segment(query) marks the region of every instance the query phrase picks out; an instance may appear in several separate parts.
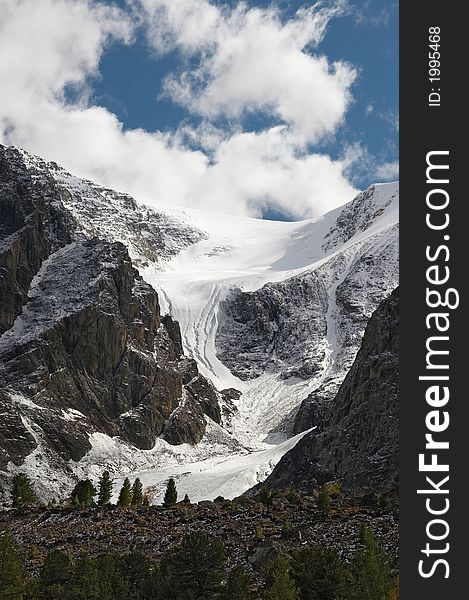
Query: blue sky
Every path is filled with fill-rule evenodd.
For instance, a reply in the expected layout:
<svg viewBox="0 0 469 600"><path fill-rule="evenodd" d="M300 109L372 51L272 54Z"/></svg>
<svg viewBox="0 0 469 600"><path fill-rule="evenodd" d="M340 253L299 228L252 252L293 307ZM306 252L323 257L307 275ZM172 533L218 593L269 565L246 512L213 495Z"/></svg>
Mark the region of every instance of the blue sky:
<svg viewBox="0 0 469 600"><path fill-rule="evenodd" d="M15 144L60 163L73 172L130 193L150 203L188 206L270 218L294 219L313 217L345 202L371 183L397 178L398 141L398 4L388 0L336 0L315 5L295 0L261 1L161 0L42 0L40 7L32 0L15 5L0 0L4 16L0 28L0 52L15 59L0 65L0 84L5 93L0 105L0 141Z"/></svg>
<svg viewBox="0 0 469 600"><path fill-rule="evenodd" d="M330 22L327 33L318 50L333 60L347 60L359 69L359 76L353 87L354 100L346 117L346 122L337 132L336 139L321 144L323 150L336 157L342 153L344 145L360 142L380 162L394 163L398 158L398 2L386 0L349 0L350 13L337 17ZM148 52L148 43L140 38L132 46L114 45L103 56L100 68L101 76L93 82L93 92L97 103L101 104L118 115L125 127L130 128L142 127L149 130L173 130L184 120L196 123L201 121L167 98L161 98L162 80L167 74L177 70L180 60L177 51L159 58ZM248 2L253 6L276 6L288 16L307 3L296 0L280 0L276 2L255 1ZM365 171L356 173L355 185L363 189L374 182L373 174ZM265 115L258 115L245 121L245 127L259 131L265 124ZM235 0L217 4L236 5ZM116 4L125 6L125 0L119 0Z"/></svg>

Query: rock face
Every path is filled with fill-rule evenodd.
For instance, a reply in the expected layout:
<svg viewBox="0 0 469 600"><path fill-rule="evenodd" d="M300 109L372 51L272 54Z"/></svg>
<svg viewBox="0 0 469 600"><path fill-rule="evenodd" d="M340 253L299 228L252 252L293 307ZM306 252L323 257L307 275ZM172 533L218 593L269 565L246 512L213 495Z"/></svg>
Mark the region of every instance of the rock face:
<svg viewBox="0 0 469 600"><path fill-rule="evenodd" d="M199 374L196 363L184 357L179 326L171 317L160 314L157 292L140 277L132 264L126 247L121 243L86 238L63 203L64 191L45 170L39 171L29 165L20 151L0 146L0 413L0 470L13 467L36 453L36 460L79 460L91 447L90 434L97 432L119 437L140 449L151 449L159 434L171 444L198 443L205 433L205 415L220 423L219 394L210 382Z"/></svg>
<svg viewBox="0 0 469 600"><path fill-rule="evenodd" d="M398 376L399 343L398 292L397 288L374 312L367 327L360 350L335 399L332 404L327 422L302 438L298 444L282 458L267 481L268 485L278 488L293 486L306 490L314 489L331 480L339 480L344 486L352 488L395 489L398 484L399 411L398 396L399 385Z"/></svg>
<svg viewBox="0 0 469 600"><path fill-rule="evenodd" d="M398 191L388 196L372 185L367 191L358 195L353 202L340 211L334 223L323 235L321 249L328 254L320 266L280 282L270 283L253 292L235 291L222 303L216 337L217 356L235 375L244 380L253 379L265 373L278 373L285 379L294 377L304 380L315 380L314 390L318 397L331 400L335 395L343 378L353 362L367 323L372 313L382 300L388 296L398 283L398 225L368 231L374 222L396 199ZM300 416L298 422L307 429L311 426L305 402L305 415ZM355 241L350 245L346 244L352 237Z"/></svg>
<svg viewBox="0 0 469 600"><path fill-rule="evenodd" d="M41 178L45 172L53 179L60 193L63 205L75 218L78 231L88 238L98 237L112 242L121 241L126 245L133 263L139 268L144 267L149 264L162 266L169 259L181 251L204 238L207 234L188 221L187 214L184 220L146 207L137 203L131 196L101 186L91 181L77 178L55 163L45 161L39 157L22 153L29 170Z"/></svg>
<svg viewBox="0 0 469 600"><path fill-rule="evenodd" d="M45 177L34 183L24 167L21 155L17 152L9 151L0 146L0 326L0 334L11 327L27 299L29 285L44 259L54 250L71 240L74 222L57 201L55 181L50 177Z"/></svg>

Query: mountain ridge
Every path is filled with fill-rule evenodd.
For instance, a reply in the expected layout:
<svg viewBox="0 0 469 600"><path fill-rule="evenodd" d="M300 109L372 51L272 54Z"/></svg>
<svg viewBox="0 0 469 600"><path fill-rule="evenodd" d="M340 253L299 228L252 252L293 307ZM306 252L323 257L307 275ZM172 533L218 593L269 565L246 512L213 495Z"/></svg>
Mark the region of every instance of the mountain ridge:
<svg viewBox="0 0 469 600"><path fill-rule="evenodd" d="M398 189L396 184L374 185L347 204L315 220L292 223L260 221L192 210L147 208L128 196L72 176L57 165L15 149L1 150L22 163L32 183L28 191L58 196L68 220L65 229L73 232L63 244L79 238L86 245L97 235L104 237L108 248L122 240L142 287L149 284L156 290L167 352L187 356L178 360L178 405L166 418L159 434L179 445L171 446L158 436L152 448L142 450L124 440L132 434L132 407L124 406L124 424L98 432L89 426L82 431L91 447L84 457L61 466L72 479L85 474L96 479L102 466L109 465L113 474L147 473L150 488L152 472L189 462L194 466L181 473L178 485L203 498L205 485L199 488L195 477L197 461L212 460L214 476L224 464L233 480L227 487L236 495L267 477L287 448L290 437L314 426L307 405L313 394L330 404L355 356L370 314L397 283ZM25 454L33 457L34 434L19 420L24 436L20 444ZM258 370L244 378L238 377L236 361L242 360ZM269 352L253 352L249 344L256 335L261 326L260 349L265 344ZM247 313L258 311L258 318L242 320L238 306L247 305ZM192 425L189 417L180 421L180 406L186 406L187 415L199 414ZM1 447L11 453L9 437L0 432ZM70 427L80 428L76 413L68 413ZM1 396L13 419L12 398ZM154 434L163 422L159 419L159 426L147 435L146 447L150 447ZM129 353L137 363L142 357L138 346ZM24 284L20 310L27 295L29 283ZM27 410L24 401L18 395L15 406ZM262 451L272 458L264 469ZM238 348L231 359L225 348ZM318 297L316 310L309 300ZM180 442L199 441L194 447ZM124 431L123 440L114 433ZM242 459L250 451L253 459ZM206 378L212 379L220 392ZM245 342L249 345L242 357Z"/></svg>

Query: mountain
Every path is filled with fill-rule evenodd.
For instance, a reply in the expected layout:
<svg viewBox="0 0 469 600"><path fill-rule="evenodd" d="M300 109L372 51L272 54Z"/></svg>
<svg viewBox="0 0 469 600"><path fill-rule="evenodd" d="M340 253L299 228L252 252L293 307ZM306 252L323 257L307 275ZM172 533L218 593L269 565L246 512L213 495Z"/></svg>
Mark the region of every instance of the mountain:
<svg viewBox="0 0 469 600"><path fill-rule="evenodd" d="M285 223L230 216L228 225L223 214L189 211L208 235L175 258L171 268L160 274L150 267L142 271L142 275L158 289L163 304L180 323L184 346L189 354L198 361L202 373L210 378L221 388L231 387L242 391L231 426L235 436L252 448L263 449L265 442L276 443L316 425L310 414L311 405L332 400L354 359L371 313L398 284L398 184L373 185L349 203L315 220Z"/></svg>
<svg viewBox="0 0 469 600"><path fill-rule="evenodd" d="M0 289L0 395L5 418L0 426L1 468L5 477L20 469L54 483L45 495L69 489L74 479L85 475L95 479L105 465L118 479L138 472L157 500L168 476L175 474L181 494L188 490L193 500L216 497L220 489L228 496L237 495L266 478L283 455L314 426L327 417L336 393L355 357L370 315L398 284L398 184L376 184L347 204L312 221L277 222L168 206L151 199L151 208L128 196L71 175L57 165L17 149L0 147L1 272Z"/></svg>
<svg viewBox="0 0 469 600"><path fill-rule="evenodd" d="M137 449L151 450L158 435L170 444L197 444L206 431L206 415L217 424L221 421L220 394L198 371L196 362L184 356L178 324L169 315L161 316L156 292L141 277L132 265L127 249L123 244L84 236L78 223L62 203L63 192L46 170L30 169L17 150L1 148L0 220L2 227L0 257L2 305L1 320L3 333L0 337L0 469L14 470L14 465L35 469L35 475L55 472L56 484L60 483L60 472L71 474L70 461L80 461L92 448L91 437L97 433L119 438ZM44 485L51 485L45 476Z"/></svg>
<svg viewBox="0 0 469 600"><path fill-rule="evenodd" d="M339 480L346 488L362 488L376 490L394 490L398 487L399 465L399 306L399 294L397 288L374 312L367 326L361 347L331 406L331 412L325 423L303 437L294 448L284 455L267 480L268 485L275 488L286 488L290 486L303 490L316 489L326 482Z"/></svg>

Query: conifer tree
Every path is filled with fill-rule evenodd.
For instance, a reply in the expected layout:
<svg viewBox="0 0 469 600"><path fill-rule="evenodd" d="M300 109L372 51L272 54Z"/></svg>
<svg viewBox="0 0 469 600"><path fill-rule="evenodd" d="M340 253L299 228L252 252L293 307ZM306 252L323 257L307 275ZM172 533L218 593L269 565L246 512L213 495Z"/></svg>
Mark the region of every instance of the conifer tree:
<svg viewBox="0 0 469 600"><path fill-rule="evenodd" d="M83 555L76 561L71 582L69 583L70 590L66 597L75 600L98 600L101 596L101 579L96 562L86 555Z"/></svg>
<svg viewBox="0 0 469 600"><path fill-rule="evenodd" d="M351 584L347 600L380 600L389 596L392 585L390 574L388 554L378 545L376 538L368 527L364 527L361 533L361 538L364 548L358 551L352 561L351 566L352 577Z"/></svg>
<svg viewBox="0 0 469 600"><path fill-rule="evenodd" d="M169 478L164 498L164 507L170 507L176 504L177 500L177 491L174 478Z"/></svg>
<svg viewBox="0 0 469 600"><path fill-rule="evenodd" d="M132 489L129 478L125 478L123 485L120 491L117 505L122 508L126 508L130 506L132 502Z"/></svg>
<svg viewBox="0 0 469 600"><path fill-rule="evenodd" d="M139 600L140 596L131 595L125 565L121 557L114 554L104 554L93 559L90 574L94 572L99 593L95 600L128 600L132 599ZM95 596L85 596L84 600L94 600Z"/></svg>
<svg viewBox="0 0 469 600"><path fill-rule="evenodd" d="M105 470L102 474L99 482L98 505L100 506L104 506L110 503L112 497L113 483L109 471Z"/></svg>
<svg viewBox="0 0 469 600"><path fill-rule="evenodd" d="M347 600L346 587L349 577L349 572L347 567L340 557L336 550L320 547L307 547L294 552L291 565L291 574L300 591L300 600Z"/></svg>
<svg viewBox="0 0 469 600"><path fill-rule="evenodd" d="M135 551L121 557L121 564L122 571L125 576L127 582L130 600L134 598L144 600L159 600L160 596L151 593L149 582L151 578L151 566L147 557L141 552Z"/></svg>
<svg viewBox="0 0 469 600"><path fill-rule="evenodd" d="M73 504L76 504L85 507L89 507L94 505L94 496L96 495L97 491L89 479L85 479L78 482L73 490L71 495Z"/></svg>
<svg viewBox="0 0 469 600"><path fill-rule="evenodd" d="M270 513L272 509L275 497L276 497L276 492L268 487L267 485L263 485L260 490L259 497L260 502L266 507L268 513Z"/></svg>
<svg viewBox="0 0 469 600"><path fill-rule="evenodd" d="M329 492L325 486L323 486L320 491L318 498L318 508L321 513L325 516L329 514L331 509L331 504Z"/></svg>
<svg viewBox="0 0 469 600"><path fill-rule="evenodd" d="M25 596L26 580L26 575L18 551L16 544L9 532L0 534L0 598L3 600L24 600Z"/></svg>
<svg viewBox="0 0 469 600"><path fill-rule="evenodd" d="M140 479L136 478L132 487L132 505L135 506L141 506L143 503L143 486Z"/></svg>
<svg viewBox="0 0 469 600"><path fill-rule="evenodd" d="M212 538L203 532L196 531L186 535L180 545L164 555L160 564L160 571L162 598L175 599L183 598L193 600L218 600L222 587L222 582L226 557L223 543L219 540Z"/></svg>
<svg viewBox="0 0 469 600"><path fill-rule="evenodd" d="M11 499L13 508L21 511L34 504L37 500L36 495L28 476L22 473L19 473L14 476L12 483Z"/></svg>
<svg viewBox="0 0 469 600"><path fill-rule="evenodd" d="M233 568L229 573L227 579L226 584L221 595L221 600L253 600L252 583L251 577L249 575L242 567L238 565Z"/></svg>
<svg viewBox="0 0 469 600"><path fill-rule="evenodd" d="M39 581L39 598L42 600L60 600L64 597L69 586L73 571L72 564L69 556L61 551L53 550L47 554L40 572Z"/></svg>
<svg viewBox="0 0 469 600"><path fill-rule="evenodd" d="M271 563L267 576L267 585L265 597L266 600L299 600L299 592L290 574L288 561L285 556L279 555L277 559Z"/></svg>
<svg viewBox="0 0 469 600"><path fill-rule="evenodd" d="M190 504L191 502L189 497L187 493L186 493L183 499L183 503L186 504Z"/></svg>

